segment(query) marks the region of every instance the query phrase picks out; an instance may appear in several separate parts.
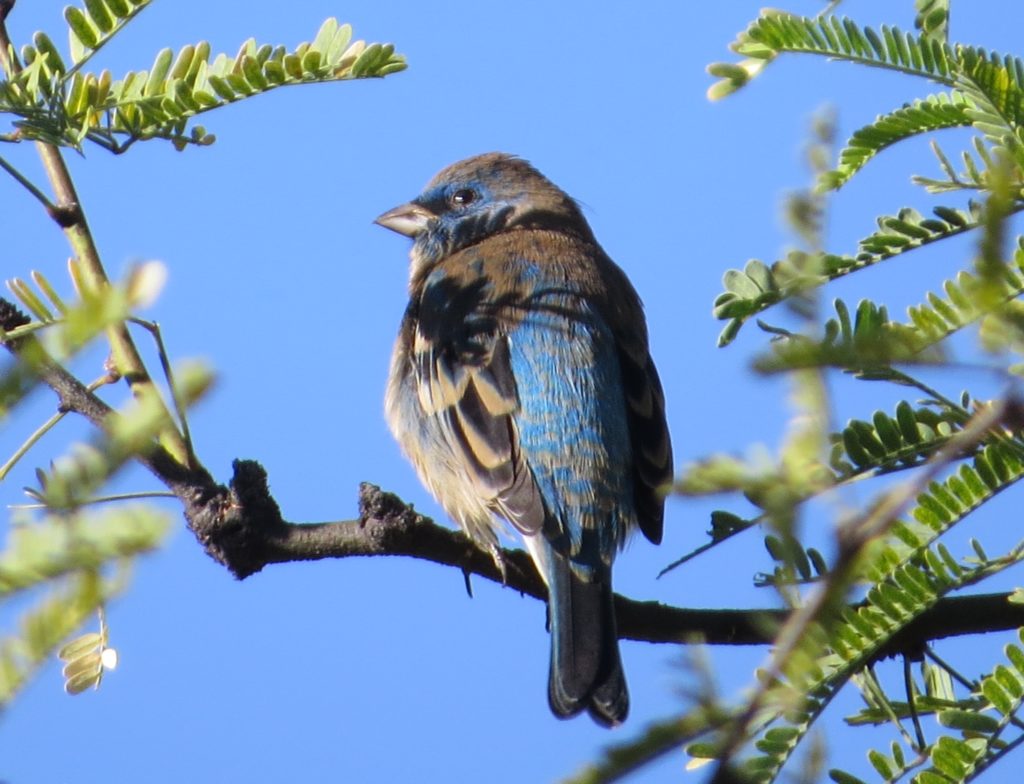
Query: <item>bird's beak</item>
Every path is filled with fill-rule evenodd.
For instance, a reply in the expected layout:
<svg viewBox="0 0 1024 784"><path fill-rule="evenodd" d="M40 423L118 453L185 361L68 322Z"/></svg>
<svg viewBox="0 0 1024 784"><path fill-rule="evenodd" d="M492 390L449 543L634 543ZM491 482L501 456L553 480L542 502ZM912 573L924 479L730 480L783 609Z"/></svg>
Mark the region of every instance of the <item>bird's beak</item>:
<svg viewBox="0 0 1024 784"><path fill-rule="evenodd" d="M436 217L431 211L421 205L414 202L410 202L394 208L377 217L374 222L379 225L403 235L410 237L415 237L423 232L431 220Z"/></svg>

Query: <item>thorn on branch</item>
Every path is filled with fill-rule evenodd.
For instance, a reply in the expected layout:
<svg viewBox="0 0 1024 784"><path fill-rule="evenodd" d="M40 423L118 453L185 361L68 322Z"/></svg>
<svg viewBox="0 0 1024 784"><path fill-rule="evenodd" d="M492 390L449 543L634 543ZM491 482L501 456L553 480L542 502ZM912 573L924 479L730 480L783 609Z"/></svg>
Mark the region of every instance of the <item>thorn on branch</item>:
<svg viewBox="0 0 1024 784"><path fill-rule="evenodd" d="M0 298L0 329L7 331L11 331L19 327L29 324L31 319L23 313L13 304L4 298ZM0 0L1 5L4 0Z"/></svg>

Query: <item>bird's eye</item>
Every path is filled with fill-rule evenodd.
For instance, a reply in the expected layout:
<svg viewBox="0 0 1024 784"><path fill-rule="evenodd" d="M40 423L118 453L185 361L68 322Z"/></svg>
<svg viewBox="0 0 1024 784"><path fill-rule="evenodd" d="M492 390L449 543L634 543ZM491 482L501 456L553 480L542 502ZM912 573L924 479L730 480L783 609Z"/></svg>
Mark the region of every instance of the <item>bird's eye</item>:
<svg viewBox="0 0 1024 784"><path fill-rule="evenodd" d="M458 206L465 206L473 202L477 197L476 192L471 189L459 189L452 194L451 199L452 204Z"/></svg>

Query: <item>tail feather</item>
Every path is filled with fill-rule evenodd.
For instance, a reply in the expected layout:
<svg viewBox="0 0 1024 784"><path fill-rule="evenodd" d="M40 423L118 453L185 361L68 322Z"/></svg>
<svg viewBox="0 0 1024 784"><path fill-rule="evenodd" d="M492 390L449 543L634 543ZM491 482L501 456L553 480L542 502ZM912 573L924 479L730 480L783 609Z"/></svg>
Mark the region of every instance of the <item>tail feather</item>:
<svg viewBox="0 0 1024 784"><path fill-rule="evenodd" d="M586 582L574 574L567 561L557 554L552 556L548 571L550 628L552 643L549 685L549 703L554 714L561 718L570 718L586 709L594 720L605 726L614 726L625 721L629 706L628 694L619 654L610 577L607 572L595 582Z"/></svg>

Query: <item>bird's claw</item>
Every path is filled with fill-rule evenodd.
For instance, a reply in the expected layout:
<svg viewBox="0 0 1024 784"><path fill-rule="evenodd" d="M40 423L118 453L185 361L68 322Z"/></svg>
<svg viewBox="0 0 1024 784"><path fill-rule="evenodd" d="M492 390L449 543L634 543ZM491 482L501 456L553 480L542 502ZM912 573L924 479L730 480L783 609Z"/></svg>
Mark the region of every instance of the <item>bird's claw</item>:
<svg viewBox="0 0 1024 784"><path fill-rule="evenodd" d="M501 578L501 584L507 587L507 565L500 547L496 544L491 544L488 549Z"/></svg>

